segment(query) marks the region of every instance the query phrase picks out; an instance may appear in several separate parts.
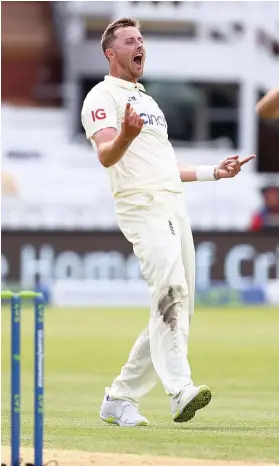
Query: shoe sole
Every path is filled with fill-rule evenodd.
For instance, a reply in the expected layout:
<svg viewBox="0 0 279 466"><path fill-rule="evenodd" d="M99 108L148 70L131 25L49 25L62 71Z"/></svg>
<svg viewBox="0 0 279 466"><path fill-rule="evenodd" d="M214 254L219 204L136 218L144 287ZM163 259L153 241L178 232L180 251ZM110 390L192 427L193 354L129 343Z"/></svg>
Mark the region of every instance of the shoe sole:
<svg viewBox="0 0 279 466"><path fill-rule="evenodd" d="M101 420L109 424L117 425L121 427L132 427L143 426L147 426L150 424L146 421L142 421L136 424L128 424L128 425L123 423L112 416L104 417L101 416Z"/></svg>
<svg viewBox="0 0 279 466"><path fill-rule="evenodd" d="M208 405L211 399L212 395L210 389L206 386L201 386L198 393L183 409L182 412L178 411L174 414L173 418L174 422L186 422L192 419L195 415L196 411L203 408L207 405Z"/></svg>

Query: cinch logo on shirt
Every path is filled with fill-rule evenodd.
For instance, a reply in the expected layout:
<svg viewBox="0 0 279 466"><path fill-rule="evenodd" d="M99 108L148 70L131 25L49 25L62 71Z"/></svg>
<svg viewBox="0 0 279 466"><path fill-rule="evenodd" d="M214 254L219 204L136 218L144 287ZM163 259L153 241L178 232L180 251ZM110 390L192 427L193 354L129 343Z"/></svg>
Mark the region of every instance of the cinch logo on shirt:
<svg viewBox="0 0 279 466"><path fill-rule="evenodd" d="M93 121L95 122L96 120L97 118L97 120L101 120L106 118L106 114L104 109L97 109L96 111L92 111L91 113Z"/></svg>
<svg viewBox="0 0 279 466"><path fill-rule="evenodd" d="M157 124L155 125L160 126L167 127L167 124L165 119L163 115L155 116L157 115L145 113L140 113L140 118L143 118L144 120L144 124L148 124L152 125Z"/></svg>

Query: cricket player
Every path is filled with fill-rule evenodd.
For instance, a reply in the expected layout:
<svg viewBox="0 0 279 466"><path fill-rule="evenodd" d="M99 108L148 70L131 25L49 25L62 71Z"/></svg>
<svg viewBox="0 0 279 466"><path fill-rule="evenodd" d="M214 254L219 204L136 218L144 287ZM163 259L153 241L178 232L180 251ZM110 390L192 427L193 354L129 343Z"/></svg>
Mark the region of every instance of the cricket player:
<svg viewBox="0 0 279 466"><path fill-rule="evenodd" d="M179 166L172 146L168 139L167 124L163 113L151 96L147 95L143 86L137 81L143 74L145 58L145 47L138 22L124 17L109 25L103 35L101 44L109 65L109 75L89 92L84 101L81 117L86 136L90 140L98 155L99 160L109 175L118 224L128 241L132 243L134 252L140 262L142 273L149 287L151 298L150 318L147 326L139 336L130 353L128 360L110 387L106 389L100 414L102 421L128 427L148 424L148 420L139 413L139 402L155 385L159 378L170 400L172 416L175 422L186 422L193 418L197 410L206 406L211 398L211 390L205 385L195 386L191 379L191 372L187 356L187 346L190 320L194 310L195 270L195 257L193 241L189 220L184 207L182 182L197 181L201 182L233 177L239 173L242 165L255 157L250 155L241 161L237 156L228 157L217 166Z"/></svg>

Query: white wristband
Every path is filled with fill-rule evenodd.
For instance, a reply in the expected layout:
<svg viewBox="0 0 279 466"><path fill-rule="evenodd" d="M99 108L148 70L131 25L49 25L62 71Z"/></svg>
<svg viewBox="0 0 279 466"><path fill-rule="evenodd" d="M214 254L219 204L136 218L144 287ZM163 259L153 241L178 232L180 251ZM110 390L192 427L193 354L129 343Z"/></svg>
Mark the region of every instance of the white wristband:
<svg viewBox="0 0 279 466"><path fill-rule="evenodd" d="M216 181L218 178L215 177L215 166L205 166L201 165L203 166L198 166L196 173L197 181Z"/></svg>

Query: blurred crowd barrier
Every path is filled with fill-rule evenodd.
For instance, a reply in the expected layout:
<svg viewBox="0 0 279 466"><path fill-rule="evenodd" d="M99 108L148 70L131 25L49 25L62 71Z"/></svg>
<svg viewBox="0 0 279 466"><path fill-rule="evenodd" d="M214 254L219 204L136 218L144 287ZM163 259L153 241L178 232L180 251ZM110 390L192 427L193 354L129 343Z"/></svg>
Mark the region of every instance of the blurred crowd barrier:
<svg viewBox="0 0 279 466"><path fill-rule="evenodd" d="M110 306L133 306L148 305L148 290L142 277L138 260L133 253L132 247L117 228L112 231L68 231L64 230L46 231L15 230L2 232L2 282L12 284L20 284L25 287L39 286L49 294L54 304L64 306ZM265 304L279 304L279 235L272 230L259 233L243 232L193 232L196 250L196 271L197 303L210 305Z"/></svg>

